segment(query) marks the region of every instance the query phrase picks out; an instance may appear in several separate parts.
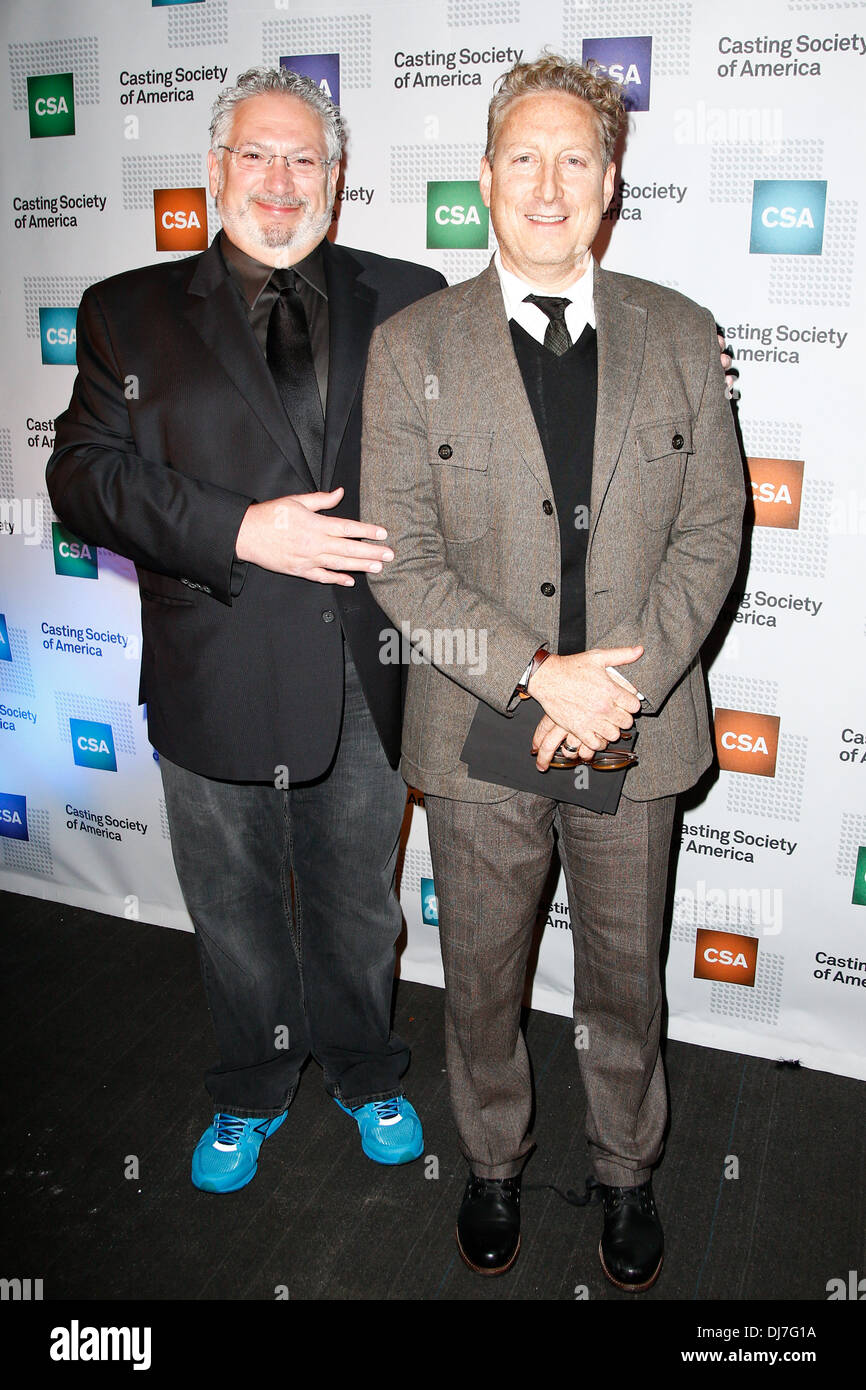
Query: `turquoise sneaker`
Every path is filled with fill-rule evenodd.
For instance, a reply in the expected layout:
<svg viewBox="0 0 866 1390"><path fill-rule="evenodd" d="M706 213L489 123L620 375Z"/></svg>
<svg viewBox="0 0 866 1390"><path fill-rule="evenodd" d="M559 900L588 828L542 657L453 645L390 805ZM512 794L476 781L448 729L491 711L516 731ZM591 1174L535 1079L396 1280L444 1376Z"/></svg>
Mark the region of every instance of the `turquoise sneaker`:
<svg viewBox="0 0 866 1390"><path fill-rule="evenodd" d="M193 1154L191 1176L193 1185L205 1192L224 1193L239 1190L251 1181L256 1172L259 1152L264 1139L273 1134L286 1119L287 1111L273 1118L239 1118L227 1113L216 1113L212 1124L203 1134Z"/></svg>
<svg viewBox="0 0 866 1390"><path fill-rule="evenodd" d="M361 1135L363 1152L374 1161L387 1165L396 1165L410 1162L422 1156L424 1144L421 1122L411 1103L402 1095L385 1100L371 1102L351 1110L335 1097L336 1103L357 1122Z"/></svg>

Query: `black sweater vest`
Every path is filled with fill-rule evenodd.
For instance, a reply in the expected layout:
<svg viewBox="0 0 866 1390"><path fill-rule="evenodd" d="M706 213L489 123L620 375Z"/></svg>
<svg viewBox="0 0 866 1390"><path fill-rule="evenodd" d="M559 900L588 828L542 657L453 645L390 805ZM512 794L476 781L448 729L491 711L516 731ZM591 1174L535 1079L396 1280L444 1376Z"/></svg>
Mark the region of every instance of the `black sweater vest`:
<svg viewBox="0 0 866 1390"><path fill-rule="evenodd" d="M512 320L510 326L515 352L544 451L552 486L560 533L561 552L559 654L572 654L586 649L586 606L585 573L597 392L597 346L595 330L587 325L577 343L561 356L552 353Z"/></svg>

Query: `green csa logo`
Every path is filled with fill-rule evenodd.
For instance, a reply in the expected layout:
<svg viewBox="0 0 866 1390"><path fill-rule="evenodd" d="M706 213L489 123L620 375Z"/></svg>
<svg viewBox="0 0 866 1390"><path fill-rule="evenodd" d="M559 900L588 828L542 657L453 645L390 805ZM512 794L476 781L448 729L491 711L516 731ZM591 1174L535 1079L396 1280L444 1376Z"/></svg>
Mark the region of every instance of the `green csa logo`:
<svg viewBox="0 0 866 1390"><path fill-rule="evenodd" d="M27 77L27 82L30 138L75 135L75 115L73 73L56 75Z"/></svg>
<svg viewBox="0 0 866 1390"><path fill-rule="evenodd" d="M98 565L97 548L84 542L60 523L52 523L52 534L55 570L56 574L82 578L98 579Z"/></svg>
<svg viewBox="0 0 866 1390"><path fill-rule="evenodd" d="M444 182L440 181L427 183L427 247L447 249L487 249L489 237L489 213L483 202L477 181L468 180Z"/></svg>
<svg viewBox="0 0 866 1390"><path fill-rule="evenodd" d="M859 847L852 899L852 904L866 906L866 846Z"/></svg>

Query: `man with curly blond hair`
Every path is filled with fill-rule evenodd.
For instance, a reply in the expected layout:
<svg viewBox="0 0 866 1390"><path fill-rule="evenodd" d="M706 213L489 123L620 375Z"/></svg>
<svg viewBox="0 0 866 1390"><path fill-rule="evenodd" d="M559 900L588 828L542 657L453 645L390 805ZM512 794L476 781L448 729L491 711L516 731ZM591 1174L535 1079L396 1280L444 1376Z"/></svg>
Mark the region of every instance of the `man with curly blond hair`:
<svg viewBox="0 0 866 1390"><path fill-rule="evenodd" d="M403 775L425 795L446 978L446 1043L452 1106L470 1173L456 1228L460 1254L478 1274L501 1274L514 1264L520 1245L520 1174L530 1149L531 1075L519 1015L534 923L556 836L568 886L575 952L575 1017L583 1044L577 1054L587 1100L587 1137L594 1174L587 1187L605 1209L600 1255L605 1275L622 1290L649 1289L662 1267L663 1236L650 1182L667 1120L666 1088L659 1045L662 1001L659 954L675 799L707 769L713 755L699 654L737 569L744 501L743 472L711 314L671 289L601 269L590 252L615 186L614 150L624 117L619 85L602 75L551 55L509 71L492 101L480 183L499 246L483 274L403 310L374 333L365 386L361 508L385 524L396 559L370 580L382 608L407 630L484 632L485 664L411 664L403 736ZM513 716L522 696L537 703L520 751L536 756L537 788L474 775L462 753L476 715ZM549 772L552 763L601 763L637 719L639 735L615 814L602 814L570 796L582 770Z"/></svg>

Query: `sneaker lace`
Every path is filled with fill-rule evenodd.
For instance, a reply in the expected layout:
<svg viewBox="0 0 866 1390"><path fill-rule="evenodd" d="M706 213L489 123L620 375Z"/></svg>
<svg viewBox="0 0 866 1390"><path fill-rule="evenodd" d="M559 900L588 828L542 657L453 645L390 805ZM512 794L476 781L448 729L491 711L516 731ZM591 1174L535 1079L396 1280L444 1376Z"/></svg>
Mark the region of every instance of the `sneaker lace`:
<svg viewBox="0 0 866 1390"><path fill-rule="evenodd" d="M242 1136L245 1122L229 1114L221 1113L217 1116L215 1124L216 1134L216 1143L227 1145L237 1145Z"/></svg>
<svg viewBox="0 0 866 1390"><path fill-rule="evenodd" d="M400 1118L399 1101L400 1097L395 1097L380 1101L373 1103L379 1121L394 1121Z"/></svg>

